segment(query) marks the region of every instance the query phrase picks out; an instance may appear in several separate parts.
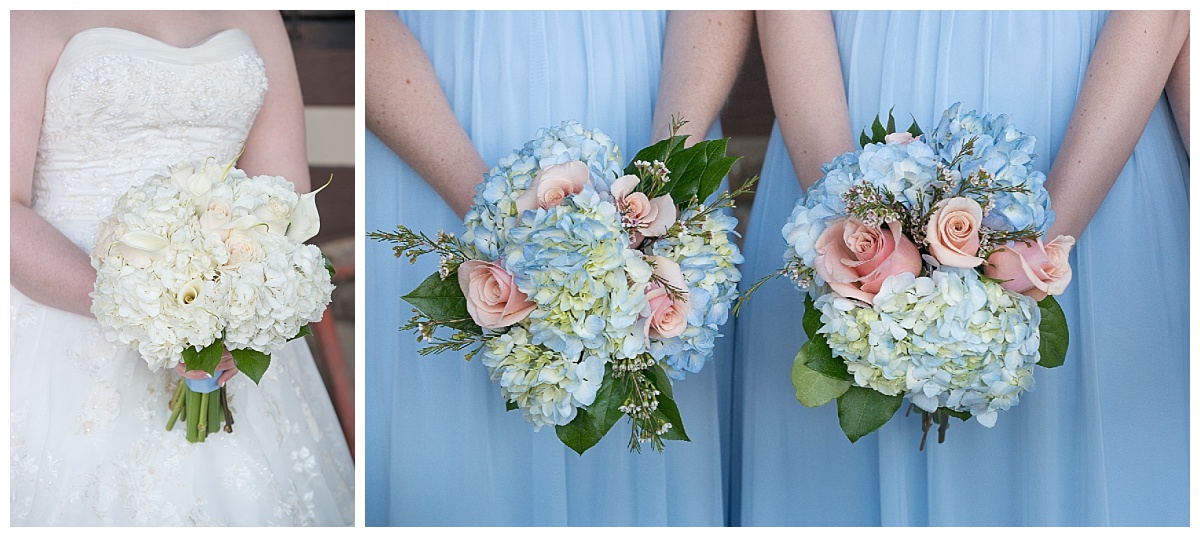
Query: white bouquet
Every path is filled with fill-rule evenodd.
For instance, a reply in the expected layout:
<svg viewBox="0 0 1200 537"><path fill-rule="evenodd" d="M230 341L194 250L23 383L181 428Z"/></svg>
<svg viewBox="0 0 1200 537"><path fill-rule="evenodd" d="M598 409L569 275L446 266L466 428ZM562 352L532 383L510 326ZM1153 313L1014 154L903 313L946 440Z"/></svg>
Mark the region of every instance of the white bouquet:
<svg viewBox="0 0 1200 537"><path fill-rule="evenodd" d="M320 319L332 293L330 264L316 246L303 244L320 229L314 192L299 196L290 182L279 176L248 176L231 162L225 166L185 163L174 164L166 175L154 175L122 196L111 215L102 221L90 259L97 272L92 308L108 339L134 347L153 371L185 362L188 371L202 370L214 376L225 350L232 355L235 366L257 383L270 365L270 355L290 340L310 333L306 324ZM167 429L171 429L180 413L187 409L189 441L202 441L205 432L215 432L228 415L222 387L220 399L207 397L217 383L187 382L177 388Z"/></svg>

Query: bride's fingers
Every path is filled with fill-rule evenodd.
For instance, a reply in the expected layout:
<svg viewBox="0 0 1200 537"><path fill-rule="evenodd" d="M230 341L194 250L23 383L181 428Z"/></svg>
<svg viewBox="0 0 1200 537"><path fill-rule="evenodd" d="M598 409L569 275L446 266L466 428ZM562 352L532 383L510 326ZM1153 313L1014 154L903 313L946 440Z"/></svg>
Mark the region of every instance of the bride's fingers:
<svg viewBox="0 0 1200 537"><path fill-rule="evenodd" d="M234 367L231 362L231 366L229 370L224 371L218 379L218 386L224 386L226 382L234 376L239 372L235 365Z"/></svg>

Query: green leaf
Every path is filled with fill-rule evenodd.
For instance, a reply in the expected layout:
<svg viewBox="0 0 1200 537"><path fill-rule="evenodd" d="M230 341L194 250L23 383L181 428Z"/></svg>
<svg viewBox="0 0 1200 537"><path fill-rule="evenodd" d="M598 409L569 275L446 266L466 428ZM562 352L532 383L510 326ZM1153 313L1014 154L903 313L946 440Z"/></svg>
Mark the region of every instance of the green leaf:
<svg viewBox="0 0 1200 537"><path fill-rule="evenodd" d="M1041 311L1041 321L1039 327L1041 340L1039 350L1040 357L1038 365L1048 368L1058 367L1064 363L1069 343L1068 325L1064 313L1054 297L1049 295L1037 303Z"/></svg>
<svg viewBox="0 0 1200 537"><path fill-rule="evenodd" d="M505 409L506 411L510 411L518 409L518 405L516 401L514 401L510 400L506 402Z"/></svg>
<svg viewBox="0 0 1200 537"><path fill-rule="evenodd" d="M876 143L883 143L885 138L886 138L887 132L881 123L879 115L877 115L872 125L872 140Z"/></svg>
<svg viewBox="0 0 1200 537"><path fill-rule="evenodd" d="M808 338L811 339L817 335L817 330L822 326L821 319L821 312L816 307L810 295L806 291L804 299L804 312L802 320L802 326Z"/></svg>
<svg viewBox="0 0 1200 537"><path fill-rule="evenodd" d="M902 396L887 396L872 389L856 386L852 386L842 395L838 399L838 413L840 426L852 443L883 426L895 413L899 408L903 400Z"/></svg>
<svg viewBox="0 0 1200 537"><path fill-rule="evenodd" d="M670 171L670 181L667 185L667 189L676 205L681 209L688 205L693 195L703 202L719 187L721 181L740 157L726 157L727 139L720 139L700 142L688 148L676 149L665 163Z"/></svg>
<svg viewBox="0 0 1200 537"><path fill-rule="evenodd" d="M682 135L680 136L674 136L656 143L639 151L629 162L624 171L625 175L637 175L637 168L634 163L640 161L650 162L659 161L665 163L668 153L672 154L677 150L682 148L688 136Z"/></svg>
<svg viewBox="0 0 1200 537"><path fill-rule="evenodd" d="M310 324L306 324L300 328L300 330L295 335L288 339L289 341L301 338L301 337L313 335L313 332Z"/></svg>
<svg viewBox="0 0 1200 537"><path fill-rule="evenodd" d="M685 431L678 407L671 397L667 396L664 391L657 396L658 402L658 406L656 413L665 418L673 426L665 433L660 437L666 440L672 440L691 441Z"/></svg>
<svg viewBox="0 0 1200 537"><path fill-rule="evenodd" d="M860 147L865 148L866 145L872 143L871 138L867 136L865 128L864 130L860 135L859 141Z"/></svg>
<svg viewBox="0 0 1200 537"><path fill-rule="evenodd" d="M909 132L914 138L922 135L923 133L916 121L915 116L910 116L913 120L907 132Z"/></svg>
<svg viewBox="0 0 1200 537"><path fill-rule="evenodd" d="M332 280L335 275L336 271L334 266L330 258L322 252L322 256L324 259L324 263L325 267L329 274Z"/></svg>
<svg viewBox="0 0 1200 537"><path fill-rule="evenodd" d="M271 356L256 350L247 348L248 349L235 349L230 352L239 371L245 374L257 384L268 369L271 360Z"/></svg>
<svg viewBox="0 0 1200 537"><path fill-rule="evenodd" d="M825 336L821 334L817 335L804 344L798 353L796 357L804 357L804 365L814 371L836 380L844 380L848 381L853 379L843 359L833 355Z"/></svg>
<svg viewBox="0 0 1200 537"><path fill-rule="evenodd" d="M942 407L939 411L943 412L948 415L959 419L964 422L969 420L972 416L969 412L963 411L958 411Z"/></svg>
<svg viewBox="0 0 1200 537"><path fill-rule="evenodd" d="M401 297L431 319L444 322L446 326L465 332L480 335L483 331L471 318L466 305L466 300L458 282L457 271L453 271L444 279L437 273L430 275L415 290Z"/></svg>
<svg viewBox="0 0 1200 537"><path fill-rule="evenodd" d="M223 354L224 347L222 338L218 338L213 343L202 349L192 348L185 348L182 354L187 371L203 371L211 375L215 373L215 369L219 364Z"/></svg>
<svg viewBox="0 0 1200 537"><path fill-rule="evenodd" d="M886 133L890 134L896 132L895 127L895 121L893 115L894 106L893 108L889 108L888 117L888 121L886 129Z"/></svg>
<svg viewBox="0 0 1200 537"><path fill-rule="evenodd" d="M642 372L654 385L660 392L670 398L673 398L672 384L661 364L657 363Z"/></svg>
<svg viewBox="0 0 1200 537"><path fill-rule="evenodd" d="M804 365L803 350L797 356L793 363L792 374L792 381L796 391L796 398L803 405L807 407L816 407L821 406L841 396L851 387L851 382L847 381L834 379L812 370Z"/></svg>
<svg viewBox="0 0 1200 537"><path fill-rule="evenodd" d="M617 408L622 404L612 376L611 363L605 366L604 378L593 403L586 408L579 409L576 417L568 424L555 427L557 436L562 442L580 455L600 441L603 437L624 414Z"/></svg>

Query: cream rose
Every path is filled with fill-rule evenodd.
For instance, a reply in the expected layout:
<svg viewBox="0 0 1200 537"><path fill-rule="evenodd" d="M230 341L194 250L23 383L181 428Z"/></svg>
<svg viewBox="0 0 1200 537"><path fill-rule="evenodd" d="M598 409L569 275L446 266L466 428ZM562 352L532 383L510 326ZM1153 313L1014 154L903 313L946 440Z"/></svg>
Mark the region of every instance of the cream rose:
<svg viewBox="0 0 1200 537"><path fill-rule="evenodd" d="M208 204L212 191L213 184L223 181L230 167L223 168L215 166L210 166L206 163L201 169L197 170L192 164L181 163L171 167L169 172L172 180L180 189L191 195L198 214L205 210Z"/></svg>
<svg viewBox="0 0 1200 537"><path fill-rule="evenodd" d="M1072 273L1068 260L1069 252L1076 242L1072 236L1060 235L1047 244L1043 244L1040 238L1031 245L1020 242L1012 243L990 254L983 272L988 276L1002 281L1001 285L1005 288L1031 297L1039 301L1050 295L1060 295L1071 281Z"/></svg>
<svg viewBox="0 0 1200 537"><path fill-rule="evenodd" d="M527 295L519 290L513 282L511 274L505 271L498 263L470 260L459 265L458 274L459 283L467 302L467 309L473 320L483 328L494 329L512 325L525 318L536 308L536 304L528 300Z"/></svg>
<svg viewBox="0 0 1200 537"><path fill-rule="evenodd" d="M126 230L125 224L120 223L115 215L110 215L101 221L91 252L91 258L96 262L100 262L107 258L109 251L114 245L118 236L123 235Z"/></svg>
<svg viewBox="0 0 1200 537"><path fill-rule="evenodd" d="M655 237L663 235L676 220L677 210L669 194L650 199L643 193L633 191L640 180L634 175L625 175L614 181L610 189L622 218L623 225L630 230L631 246L635 247L640 244L644 237Z"/></svg>
<svg viewBox="0 0 1200 537"><path fill-rule="evenodd" d="M982 217L982 208L975 200L964 197L956 197L940 201L935 207L926 228L926 240L929 245L929 252L943 265L961 268L975 268L984 261L977 256L980 244L979 230Z"/></svg>
<svg viewBox="0 0 1200 537"><path fill-rule="evenodd" d="M224 242L229 251L229 257L228 266L236 266L244 263L260 261L262 256L262 248L257 240L253 237L253 233L243 230L234 229L230 231L228 236Z"/></svg>
<svg viewBox="0 0 1200 537"><path fill-rule="evenodd" d="M519 196L515 202L518 213L539 208L548 209L556 207L562 203L567 196L581 192L589 180L589 172L585 163L578 161L572 161L562 164L552 165L544 168L534 177L526 191Z"/></svg>
<svg viewBox="0 0 1200 537"><path fill-rule="evenodd" d="M868 227L857 219L845 218L833 221L818 238L815 247L814 269L821 278L828 283L835 292L844 297L858 299L871 304L884 280L893 275L904 273L919 274L922 262L918 249L901 231L901 225L898 221L888 222L886 230L876 227Z"/></svg>
<svg viewBox="0 0 1200 537"><path fill-rule="evenodd" d="M230 232L229 225L232 221L232 215L233 209L230 201L223 198L210 199L204 214L201 215L199 222L203 229L218 233L223 241L228 238Z"/></svg>
<svg viewBox="0 0 1200 537"><path fill-rule="evenodd" d="M267 202L257 207L252 214L267 225L267 231L271 233L284 234L288 228L291 215L292 209L288 204L277 198L272 197L267 200Z"/></svg>
<svg viewBox="0 0 1200 537"><path fill-rule="evenodd" d="M642 316L647 317L645 332L648 337L663 338L670 338L680 336L687 327L687 317L693 308L688 300L689 291L678 264L668 258L657 256L647 256L646 261L652 265L654 277L646 289L647 306ZM669 291L663 282L674 289Z"/></svg>

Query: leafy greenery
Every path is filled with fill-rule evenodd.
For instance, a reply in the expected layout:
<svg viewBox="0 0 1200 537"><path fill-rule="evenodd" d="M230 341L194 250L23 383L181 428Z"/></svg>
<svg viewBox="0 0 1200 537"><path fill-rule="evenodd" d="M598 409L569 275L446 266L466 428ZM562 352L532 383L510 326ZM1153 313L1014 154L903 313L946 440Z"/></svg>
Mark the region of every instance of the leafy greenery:
<svg viewBox="0 0 1200 537"><path fill-rule="evenodd" d="M857 386L852 386L838 398L838 414L840 426L852 443L883 426L895 413L901 405L903 397L898 395L888 396L874 390Z"/></svg>
<svg viewBox="0 0 1200 537"><path fill-rule="evenodd" d="M880 116L877 115L870 128L871 133L869 137L866 128L860 135L859 144L863 147L872 143L884 143L887 135L897 132L895 125L895 121L892 113L892 109L889 109L888 116L888 122L886 128L881 122ZM913 137L917 137L923 134L914 117L910 127L905 131L910 133Z"/></svg>
<svg viewBox="0 0 1200 537"><path fill-rule="evenodd" d="M625 401L613 377L612 364L608 363L605 368L604 378L593 403L586 408L579 408L575 418L566 425L556 426L556 434L562 442L580 455L600 441L603 437L624 414L618 407Z"/></svg>
<svg viewBox="0 0 1200 537"><path fill-rule="evenodd" d="M804 293L804 312L802 320L802 325L806 335L810 340L817 335L817 331L822 325L820 311L816 308L813 300L808 293Z"/></svg>
<svg viewBox="0 0 1200 537"><path fill-rule="evenodd" d="M257 384L268 369L271 359L270 355L251 349L235 349L230 352L239 371L245 374Z"/></svg>
<svg viewBox="0 0 1200 537"><path fill-rule="evenodd" d="M211 375L215 373L216 368L219 364L223 354L224 346L223 338L218 338L213 343L202 349L190 347L184 349L182 355L187 371L203 371Z"/></svg>
<svg viewBox="0 0 1200 537"><path fill-rule="evenodd" d="M1048 296L1037 303L1041 311L1041 322L1039 326L1041 340L1039 350L1040 357L1038 365L1048 368L1058 367L1064 363L1068 347L1069 340L1068 327L1064 312L1053 296Z"/></svg>
<svg viewBox="0 0 1200 537"><path fill-rule="evenodd" d="M792 375L792 381L795 388L797 400L806 407L819 407L843 395L851 387L851 381L838 380L816 372L804 365L803 347L793 362Z"/></svg>
<svg viewBox="0 0 1200 537"><path fill-rule="evenodd" d="M458 282L457 271L453 271L450 275L443 279L440 274L435 273L426 278L417 288L402 297L435 323L465 332L481 335L482 330L471 318L467 308L466 299Z"/></svg>

